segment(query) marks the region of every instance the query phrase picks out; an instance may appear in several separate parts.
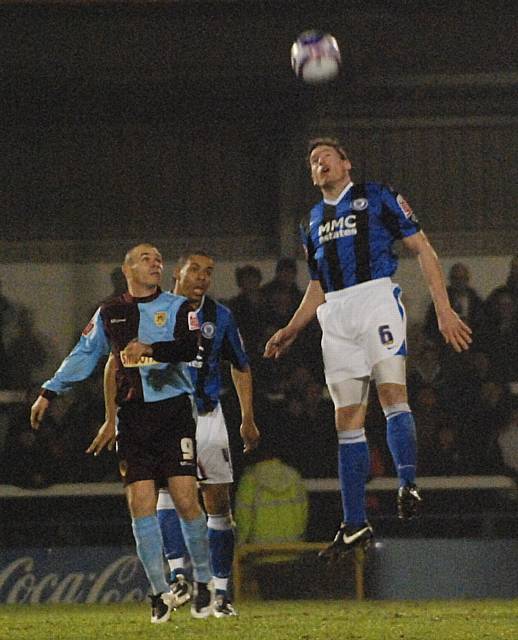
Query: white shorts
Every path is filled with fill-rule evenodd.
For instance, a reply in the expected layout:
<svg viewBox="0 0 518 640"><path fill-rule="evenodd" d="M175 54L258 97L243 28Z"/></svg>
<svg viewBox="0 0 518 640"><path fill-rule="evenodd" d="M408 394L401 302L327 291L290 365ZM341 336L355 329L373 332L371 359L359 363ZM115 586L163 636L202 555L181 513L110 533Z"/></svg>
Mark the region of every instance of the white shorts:
<svg viewBox="0 0 518 640"><path fill-rule="evenodd" d="M233 483L233 474L227 429L221 405L219 404L214 410L204 415L197 415L196 439L198 462L198 478L200 482L207 484Z"/></svg>
<svg viewBox="0 0 518 640"><path fill-rule="evenodd" d="M322 349L326 381L332 383L354 378L370 376L373 368L378 362L396 355L406 355L406 313L400 299L401 289L388 278L382 278L357 285L351 288L326 294L326 302L317 308L317 316L322 329Z"/></svg>

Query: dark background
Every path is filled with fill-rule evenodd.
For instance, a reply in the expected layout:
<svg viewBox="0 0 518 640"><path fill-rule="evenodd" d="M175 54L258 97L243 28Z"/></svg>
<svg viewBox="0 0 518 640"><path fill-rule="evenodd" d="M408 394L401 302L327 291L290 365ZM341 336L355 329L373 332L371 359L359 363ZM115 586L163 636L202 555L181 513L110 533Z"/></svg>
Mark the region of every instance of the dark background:
<svg viewBox="0 0 518 640"><path fill-rule="evenodd" d="M428 2L412 1L356 2L198 2L193 0L173 2L4 2L0 8L0 217L1 241L82 240L137 238L154 236L230 238L236 240L253 237L247 252L273 256L279 253L280 203L285 160L309 127L326 118L344 123L348 118L371 117L516 116L518 10L513 2ZM333 32L341 47L344 64L338 81L314 88L303 85L290 70L290 45L300 31L313 27ZM313 195L308 184L295 207Z"/></svg>

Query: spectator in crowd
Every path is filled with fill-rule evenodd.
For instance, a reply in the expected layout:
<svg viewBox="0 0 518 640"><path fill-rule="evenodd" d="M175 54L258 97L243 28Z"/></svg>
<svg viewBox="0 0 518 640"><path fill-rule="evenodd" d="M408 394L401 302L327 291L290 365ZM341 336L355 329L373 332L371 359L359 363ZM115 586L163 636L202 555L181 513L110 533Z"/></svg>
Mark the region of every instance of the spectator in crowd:
<svg viewBox="0 0 518 640"><path fill-rule="evenodd" d="M283 382L286 376L293 368L293 361L277 362L262 358L256 362L254 369L254 381L258 396L263 397L273 397L282 398L283 390ZM264 345L271 334L272 329L274 331L278 328L269 322L267 322L264 327L260 335L260 342Z"/></svg>
<svg viewBox="0 0 518 640"><path fill-rule="evenodd" d="M63 418L72 400L68 397L59 399L50 407L40 430L36 432L32 431L27 423L27 415L31 405L27 402L19 403L10 407L9 416L9 422L1 464L2 476L1 481L10 484L27 488L42 488L57 482L77 481L76 466L72 457L67 455L66 458L56 451L56 443L62 448L65 440L63 433L64 422ZM31 395L35 392L34 385L27 393Z"/></svg>
<svg viewBox="0 0 518 640"><path fill-rule="evenodd" d="M2 282L0 279L0 360L4 365L0 369L0 388L10 388L9 372L8 367L5 366L8 361L5 345L6 340L5 333L7 328L13 321L16 317L16 313L14 305L11 302L2 292Z"/></svg>
<svg viewBox="0 0 518 640"><path fill-rule="evenodd" d="M457 313L472 329L474 333L474 340L476 337L476 331L482 315L483 303L482 299L475 290L470 286L471 274L468 267L464 263L458 262L453 265L449 272L449 284L447 287L448 296L452 307ZM443 347L444 341L439 330L436 316L433 304L430 304L427 311L425 320L424 329L425 336L431 341Z"/></svg>
<svg viewBox="0 0 518 640"><path fill-rule="evenodd" d="M411 367L413 364L413 359L418 360L418 355L420 352L429 342L424 333L423 323L418 321L408 322L407 327L407 340L410 352L407 361L407 367Z"/></svg>
<svg viewBox="0 0 518 640"><path fill-rule="evenodd" d="M308 494L300 474L278 456L276 431L266 429L257 450L251 454L250 462L239 482L235 502L235 515L238 544L248 543L261 545L298 542L304 539L308 520L309 506ZM254 570L262 597L277 597L290 573L292 561L298 556L291 554L261 555L254 564Z"/></svg>
<svg viewBox="0 0 518 640"><path fill-rule="evenodd" d="M486 353L489 359L490 375L494 378L508 385L518 381L518 317L515 298L509 290L501 289L492 294L487 301L483 324L481 329L480 348Z"/></svg>
<svg viewBox="0 0 518 640"><path fill-rule="evenodd" d="M82 382L78 388L74 389L70 395L70 402L60 418L61 428L61 437L55 444L56 452L72 460L76 475L75 482L118 481L118 470L116 460L113 456L96 457L83 455L86 449L98 431L99 427L105 420L105 408L103 399L99 392L103 385L103 370L97 367L92 377ZM52 410L54 402L49 406Z"/></svg>
<svg viewBox="0 0 518 640"><path fill-rule="evenodd" d="M284 369L292 370L301 365L309 370L314 378L319 380L323 379L323 366L320 346L322 333L318 321L314 317L302 330L299 339L285 356L286 361ZM271 335L288 323L293 313L293 305L294 295L286 288L282 287L277 289L272 288L267 305L269 311L261 342L263 347Z"/></svg>
<svg viewBox="0 0 518 640"><path fill-rule="evenodd" d="M252 360L258 352L262 355L265 343L274 332L286 323L301 299L302 293L296 284L297 264L293 258L280 258L276 266L275 277L261 288L259 285L263 274L250 264L236 270L236 280L241 292L228 302L238 322L248 352L252 354ZM294 348L282 366L260 358L256 363L256 383L260 392L271 394L282 394L285 377L300 365L310 365L313 375L322 368L321 358L314 356L321 336L317 321L305 329L303 344L300 349ZM315 348L308 348L308 340Z"/></svg>
<svg viewBox="0 0 518 640"><path fill-rule="evenodd" d="M91 438L92 431L97 429L100 417L104 415L103 406L99 401L99 380L91 380L64 396L60 397L51 403L43 421L41 429L35 432L36 438L34 442L40 450L44 463L40 470L46 486L57 483L79 482L116 481L118 476L116 463L114 459L107 457L103 460L93 460L84 455L84 451ZM27 405L21 405L17 422L26 430L27 414ZM6 451L8 465L18 466L16 454Z"/></svg>
<svg viewBox="0 0 518 640"><path fill-rule="evenodd" d="M459 426L459 444L467 473L484 474L498 473L501 463L498 451L497 440L499 432L507 422L511 413L511 396L503 384L490 380L486 380L481 383L479 392L475 396L464 414L463 418L456 421Z"/></svg>
<svg viewBox="0 0 518 640"><path fill-rule="evenodd" d="M417 437L419 444L419 449L418 453L420 469L423 475L434 475L436 471L435 460L436 452L438 445L439 433L441 429L450 425L452 421L441 405L438 392L433 385L429 384L420 387L415 394L413 405L416 422Z"/></svg>
<svg viewBox="0 0 518 640"><path fill-rule="evenodd" d="M502 292L508 293L513 297L515 314L518 314L518 254L511 259L509 266L509 272L505 284L499 286L492 290L485 302L485 307L489 309L489 314L493 301L493 297Z"/></svg>
<svg viewBox="0 0 518 640"><path fill-rule="evenodd" d="M47 359L47 350L43 338L39 336L35 329L32 311L24 306L18 309L17 323L13 339L6 346L6 362L9 373L9 389L26 390L36 382L35 377L38 373L38 369L44 365Z"/></svg>
<svg viewBox="0 0 518 640"><path fill-rule="evenodd" d="M425 452L428 458L427 465L429 475L441 476L460 475L465 474L465 468L460 450L458 430L450 424L443 424L438 430L435 436L433 445Z"/></svg>
<svg viewBox="0 0 518 640"><path fill-rule="evenodd" d="M301 375L305 381L306 377L319 382L323 382L323 367L320 347L321 333L318 322L312 321L302 330L300 339L290 350L282 360L275 360L262 358L257 362L255 370L255 381L260 394L282 399L291 380L295 379L296 383L302 382ZM263 347L271 335L283 325L274 323L275 317L271 317L265 324L261 337Z"/></svg>
<svg viewBox="0 0 518 640"><path fill-rule="evenodd" d="M37 434L28 427L25 415L25 421L15 420L10 426L6 439L2 465L2 473L5 483L25 488L39 489L49 485L50 481L47 476L49 460L49 451L45 445L46 433L42 430L41 434Z"/></svg>
<svg viewBox="0 0 518 640"><path fill-rule="evenodd" d="M303 293L297 285L297 276L298 272L296 259L289 257L281 257L277 262L275 270L275 275L273 279L264 285L261 289L264 298L268 309L274 312L276 311L276 293L281 292L287 297L282 306L287 308L286 314L289 317L298 306L303 297Z"/></svg>
<svg viewBox="0 0 518 640"><path fill-rule="evenodd" d="M470 414L472 408L478 404L483 382L489 379L489 360L483 352L474 351L467 354L456 354L457 357L449 358L444 355L441 361L441 377L442 383L437 388L442 406L456 424L462 424L465 420L465 416Z"/></svg>
<svg viewBox="0 0 518 640"><path fill-rule="evenodd" d="M326 428L328 421L333 419L334 409L332 402L324 398L322 385L312 379L311 375L308 371L308 380L296 383L292 382L286 389L282 403L277 407L273 407L265 420L274 427L277 443L277 452L285 462L294 468L305 478L336 477L337 469L336 437L331 429ZM299 366L296 371L307 371Z"/></svg>
<svg viewBox="0 0 518 640"><path fill-rule="evenodd" d="M123 272L120 267L115 267L110 274L110 278L112 285L112 291L108 298L112 298L117 297L121 295L127 291L127 282Z"/></svg>
<svg viewBox="0 0 518 640"><path fill-rule="evenodd" d="M417 395L421 389L431 387L436 390L438 390L443 387L445 383L443 367L441 365L440 353L441 349L435 342L424 342L419 350L414 357L408 359L408 391L411 404L413 403Z"/></svg>
<svg viewBox="0 0 518 640"><path fill-rule="evenodd" d="M499 451L505 470L516 478L518 478L518 401L514 398L511 412L507 421L501 427L497 437L497 443Z"/></svg>
<svg viewBox="0 0 518 640"><path fill-rule="evenodd" d="M271 289L267 303L269 323L276 327L280 327L284 326L291 316L293 307L292 297L288 289L284 288Z"/></svg>
<svg viewBox="0 0 518 640"><path fill-rule="evenodd" d="M228 305L234 315L244 341L247 352L252 361L257 360L262 354L264 344L261 340L261 335L266 318L263 293L260 288L262 277L261 271L253 265L246 265L235 270L236 283L239 289L239 294L228 301Z"/></svg>
<svg viewBox="0 0 518 640"><path fill-rule="evenodd" d="M281 384L284 396L286 396L292 391L299 391L302 393L305 387L315 381L309 368L300 363L301 364L296 364L286 371Z"/></svg>
<svg viewBox="0 0 518 640"><path fill-rule="evenodd" d="M251 454L250 463L245 470L238 486L235 502L235 515L238 543L266 544L298 541L304 538L307 523L309 506L307 492L300 474L281 459L276 452L277 444L275 435L270 431L267 437L263 437L256 451Z"/></svg>

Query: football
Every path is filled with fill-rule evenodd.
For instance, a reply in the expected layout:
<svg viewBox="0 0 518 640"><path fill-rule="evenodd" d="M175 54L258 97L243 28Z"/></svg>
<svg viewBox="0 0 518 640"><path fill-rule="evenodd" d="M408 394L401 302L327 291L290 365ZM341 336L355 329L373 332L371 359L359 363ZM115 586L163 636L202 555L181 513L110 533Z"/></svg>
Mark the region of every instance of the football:
<svg viewBox="0 0 518 640"><path fill-rule="evenodd" d="M308 84L315 84L327 82L335 78L340 70L341 60L341 54L336 40L332 35L315 30L310 30L301 33L293 44L291 50L291 65L296 75Z"/></svg>

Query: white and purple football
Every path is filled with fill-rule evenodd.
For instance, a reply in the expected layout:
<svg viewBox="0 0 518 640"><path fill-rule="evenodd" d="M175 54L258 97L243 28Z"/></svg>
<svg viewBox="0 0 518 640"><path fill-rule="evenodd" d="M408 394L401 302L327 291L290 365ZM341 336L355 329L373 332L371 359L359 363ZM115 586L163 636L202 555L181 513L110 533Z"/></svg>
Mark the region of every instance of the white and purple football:
<svg viewBox="0 0 518 640"><path fill-rule="evenodd" d="M327 82L335 78L340 70L341 60L341 54L336 40L332 35L315 30L310 30L301 33L293 44L291 50L291 65L296 75L308 84L315 84Z"/></svg>

